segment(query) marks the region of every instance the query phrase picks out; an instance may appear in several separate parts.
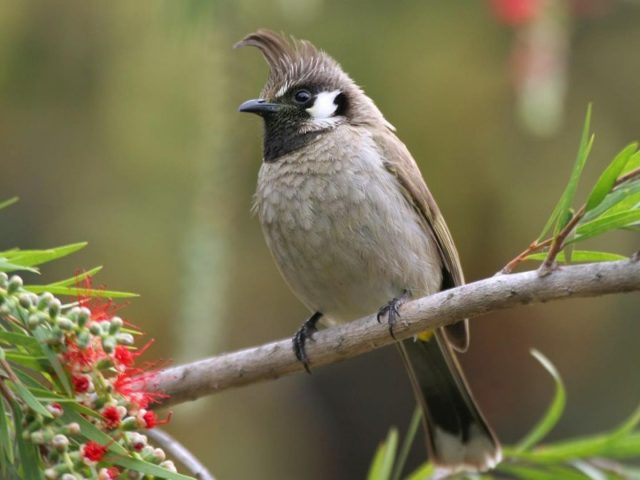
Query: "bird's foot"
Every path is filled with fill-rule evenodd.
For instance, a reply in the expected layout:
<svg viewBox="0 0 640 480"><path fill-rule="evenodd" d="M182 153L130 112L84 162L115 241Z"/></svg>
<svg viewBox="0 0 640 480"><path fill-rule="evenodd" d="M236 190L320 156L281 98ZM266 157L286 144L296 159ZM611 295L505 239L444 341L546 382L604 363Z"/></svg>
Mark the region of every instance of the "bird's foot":
<svg viewBox="0 0 640 480"><path fill-rule="evenodd" d="M377 314L377 319L378 323L381 323L383 317L387 317L389 332L392 338L396 339L393 328L400 316L400 307L407 299L409 295L409 291L404 290L401 296L394 298L380 309Z"/></svg>
<svg viewBox="0 0 640 480"><path fill-rule="evenodd" d="M309 359L306 353L305 346L307 340L312 340L313 335L317 330L317 324L322 316L321 312L316 312L308 319L307 319L295 334L292 340L294 353L296 357L303 365L307 373L311 373L309 366Z"/></svg>

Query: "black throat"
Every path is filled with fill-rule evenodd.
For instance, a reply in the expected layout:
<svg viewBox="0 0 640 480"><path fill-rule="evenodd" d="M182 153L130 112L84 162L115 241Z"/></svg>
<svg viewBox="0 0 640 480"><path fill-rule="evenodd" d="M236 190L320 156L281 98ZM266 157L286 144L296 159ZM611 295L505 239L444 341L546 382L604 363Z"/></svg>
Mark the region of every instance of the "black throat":
<svg viewBox="0 0 640 480"><path fill-rule="evenodd" d="M297 150L311 143L317 139L322 132L316 131L304 133L300 133L296 127L297 122L291 122L275 117L264 116L264 132L263 149L264 161L268 163L274 163L282 156Z"/></svg>

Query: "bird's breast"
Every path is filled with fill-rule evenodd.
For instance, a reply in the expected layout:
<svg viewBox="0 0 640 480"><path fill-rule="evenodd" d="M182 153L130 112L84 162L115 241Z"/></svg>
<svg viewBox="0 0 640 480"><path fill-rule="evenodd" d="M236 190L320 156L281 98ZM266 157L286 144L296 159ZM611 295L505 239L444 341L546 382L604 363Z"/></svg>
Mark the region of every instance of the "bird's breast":
<svg viewBox="0 0 640 480"><path fill-rule="evenodd" d="M255 205L267 243L286 281L294 292L309 309L321 312L336 321L348 321L374 312L385 303L408 289L415 296L438 291L440 283L440 261L430 235L403 193L395 177L387 171L375 145L369 137L362 135L348 141L337 135L317 142L311 147L284 157L278 163L264 163L260 170Z"/></svg>

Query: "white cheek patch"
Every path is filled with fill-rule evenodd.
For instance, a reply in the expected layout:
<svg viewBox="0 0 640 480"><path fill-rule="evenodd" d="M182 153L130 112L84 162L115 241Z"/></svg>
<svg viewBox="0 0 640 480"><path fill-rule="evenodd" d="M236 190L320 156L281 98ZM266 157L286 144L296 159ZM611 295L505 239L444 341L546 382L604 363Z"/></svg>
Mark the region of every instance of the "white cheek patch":
<svg viewBox="0 0 640 480"><path fill-rule="evenodd" d="M340 90L336 90L329 92L322 92L318 94L312 107L306 109L306 110L314 120L325 120L333 117L338 107L334 102L336 98L341 92Z"/></svg>

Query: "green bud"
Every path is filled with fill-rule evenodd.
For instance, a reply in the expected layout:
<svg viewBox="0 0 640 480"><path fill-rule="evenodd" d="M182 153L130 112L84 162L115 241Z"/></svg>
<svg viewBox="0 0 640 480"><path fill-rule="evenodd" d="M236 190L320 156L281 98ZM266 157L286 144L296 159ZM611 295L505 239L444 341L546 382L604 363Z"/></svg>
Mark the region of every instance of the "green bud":
<svg viewBox="0 0 640 480"><path fill-rule="evenodd" d="M4 272L0 272L0 288L2 288L6 289L8 284L8 275Z"/></svg>
<svg viewBox="0 0 640 480"><path fill-rule="evenodd" d="M0 316L5 316L11 314L11 309L7 303L2 303L0 306Z"/></svg>
<svg viewBox="0 0 640 480"><path fill-rule="evenodd" d="M17 292L23 285L23 283L22 279L18 276L17 275L13 275L8 281L7 290L9 294L13 294Z"/></svg>
<svg viewBox="0 0 640 480"><path fill-rule="evenodd" d="M57 326L61 329L65 331L69 331L73 329L75 325L71 320L65 317L58 317L56 321Z"/></svg>
<svg viewBox="0 0 640 480"><path fill-rule="evenodd" d="M161 467L173 473L177 473L177 469L175 466L174 462L170 460L166 460L160 464Z"/></svg>
<svg viewBox="0 0 640 480"><path fill-rule="evenodd" d="M59 299L55 298L53 298L49 303L48 308L49 316L53 319L55 319L60 312L61 307L61 303Z"/></svg>
<svg viewBox="0 0 640 480"><path fill-rule="evenodd" d="M96 364L97 369L101 370L105 370L113 367L113 363L111 359L107 358L104 358L99 360ZM106 353L106 348L105 351Z"/></svg>
<svg viewBox="0 0 640 480"><path fill-rule="evenodd" d="M116 346L117 342L116 343L116 338L112 336L102 337L102 347L104 351L108 354L112 353L114 350Z"/></svg>
<svg viewBox="0 0 640 480"><path fill-rule="evenodd" d="M128 333L121 333L117 335L116 336L116 340L118 344L126 345L129 346L134 344L134 336Z"/></svg>
<svg viewBox="0 0 640 480"><path fill-rule="evenodd" d="M118 331L123 325L123 320L119 317L114 317L110 320L109 325L109 333L112 335L116 334Z"/></svg>
<svg viewBox="0 0 640 480"><path fill-rule="evenodd" d="M91 336L89 332L85 330L84 330L77 334L76 341L77 346L82 350L84 350L89 347L91 340Z"/></svg>
<svg viewBox="0 0 640 480"><path fill-rule="evenodd" d="M19 303L22 307L26 309L30 309L33 305L33 301L32 300L33 294L26 292L24 292L19 295L18 299Z"/></svg>
<svg viewBox="0 0 640 480"><path fill-rule="evenodd" d="M89 330L91 333L92 334L97 336L101 335L102 331L99 323L97 322L91 322L89 325Z"/></svg>
<svg viewBox="0 0 640 480"><path fill-rule="evenodd" d="M128 416L130 417L127 417L121 422L120 427L122 430L127 431L133 432L139 429L138 420L134 417ZM137 443L139 442L134 442L132 439L132 443ZM146 444L146 438L144 443Z"/></svg>
<svg viewBox="0 0 640 480"><path fill-rule="evenodd" d="M54 298L52 294L48 292L43 292L38 298L37 308L40 310L44 310L48 307L49 303Z"/></svg>
<svg viewBox="0 0 640 480"><path fill-rule="evenodd" d="M91 314L90 310L88 308L84 307L80 307L78 311L77 318L78 325L82 327L83 326L89 321Z"/></svg>
<svg viewBox="0 0 640 480"><path fill-rule="evenodd" d="M40 314L36 313L37 314L33 314L28 317L27 324L30 329L34 329L41 324L41 322L42 318L41 318Z"/></svg>
<svg viewBox="0 0 640 480"><path fill-rule="evenodd" d="M79 424L75 422L73 422L64 426L63 429L64 432L69 435L76 435L80 434L81 430Z"/></svg>
<svg viewBox="0 0 640 480"><path fill-rule="evenodd" d="M59 451L65 451L67 448L69 444L69 440L65 435L61 434L58 434L53 437L52 442L51 442L54 448Z"/></svg>

